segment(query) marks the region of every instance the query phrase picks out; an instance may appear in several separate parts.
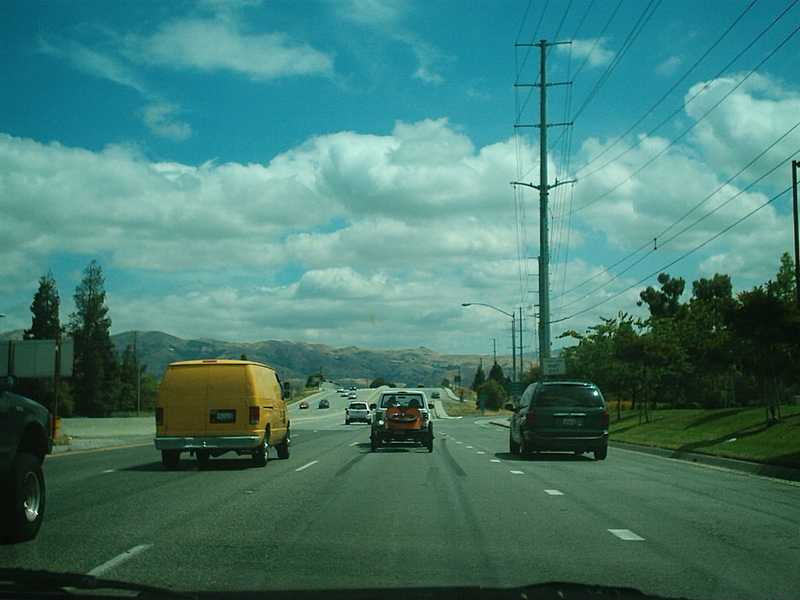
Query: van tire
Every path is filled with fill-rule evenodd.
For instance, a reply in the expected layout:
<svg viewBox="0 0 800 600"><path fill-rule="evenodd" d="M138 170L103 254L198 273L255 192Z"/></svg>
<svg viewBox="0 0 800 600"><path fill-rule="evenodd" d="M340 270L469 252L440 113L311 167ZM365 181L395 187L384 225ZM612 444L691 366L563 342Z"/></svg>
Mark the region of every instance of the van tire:
<svg viewBox="0 0 800 600"><path fill-rule="evenodd" d="M268 434L265 434L264 439L262 443L257 449L253 451L252 456L252 462L255 467L266 467L268 460Z"/></svg>
<svg viewBox="0 0 800 600"><path fill-rule="evenodd" d="M278 458L281 460L287 460L290 456L291 445L290 430L287 428L286 434L284 438L280 443L275 446Z"/></svg>
<svg viewBox="0 0 800 600"><path fill-rule="evenodd" d="M178 470L180 463L180 451L174 450L162 450L162 462L166 470L175 471L173 470Z"/></svg>
<svg viewBox="0 0 800 600"><path fill-rule="evenodd" d="M9 542L19 542L33 540L36 536L42 523L45 507L45 485L41 465L38 459L32 454L25 452L19 452L12 462L10 468L3 475L7 480L8 487L2 493L0 500L0 512L2 520L2 540Z"/></svg>

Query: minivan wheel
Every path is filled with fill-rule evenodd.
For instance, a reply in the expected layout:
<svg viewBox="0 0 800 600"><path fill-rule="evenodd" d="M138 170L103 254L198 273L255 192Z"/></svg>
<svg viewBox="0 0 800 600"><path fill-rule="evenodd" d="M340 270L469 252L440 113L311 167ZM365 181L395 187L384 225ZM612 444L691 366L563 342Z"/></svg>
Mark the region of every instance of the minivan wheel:
<svg viewBox="0 0 800 600"><path fill-rule="evenodd" d="M44 515L45 503L45 486L41 465L36 457L32 454L20 451L14 459L8 471L2 475L7 476L7 488L3 491L0 506L0 518L2 522L2 536L5 541L14 542L20 542L34 539L38 532Z"/></svg>
<svg viewBox="0 0 800 600"><path fill-rule="evenodd" d="M166 470L176 470L179 468L180 460L180 451L172 450L162 450L162 462Z"/></svg>
<svg viewBox="0 0 800 600"><path fill-rule="evenodd" d="M514 441L513 436L509 431L509 450L510 454L515 455L520 454L520 445Z"/></svg>
<svg viewBox="0 0 800 600"><path fill-rule="evenodd" d="M596 449L593 453L595 458L595 460L602 460L606 459L608 450L607 446L604 446L604 447Z"/></svg>
<svg viewBox="0 0 800 600"><path fill-rule="evenodd" d="M276 445L276 449L278 458L282 460L288 459L290 455L290 447L291 445L290 432L288 429L284 438L280 443Z"/></svg>

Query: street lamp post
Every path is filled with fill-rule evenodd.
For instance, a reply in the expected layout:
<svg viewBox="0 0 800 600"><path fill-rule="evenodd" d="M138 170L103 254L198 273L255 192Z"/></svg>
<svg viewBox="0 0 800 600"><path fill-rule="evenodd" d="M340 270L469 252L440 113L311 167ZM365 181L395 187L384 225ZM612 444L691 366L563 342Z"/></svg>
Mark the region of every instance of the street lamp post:
<svg viewBox="0 0 800 600"><path fill-rule="evenodd" d="M478 302L472 303L462 303L462 306L466 307L474 305L484 306L495 310L511 318L512 320L511 330L512 342L512 381L517 381L516 356L516 317L513 312L509 313L492 305Z"/></svg>

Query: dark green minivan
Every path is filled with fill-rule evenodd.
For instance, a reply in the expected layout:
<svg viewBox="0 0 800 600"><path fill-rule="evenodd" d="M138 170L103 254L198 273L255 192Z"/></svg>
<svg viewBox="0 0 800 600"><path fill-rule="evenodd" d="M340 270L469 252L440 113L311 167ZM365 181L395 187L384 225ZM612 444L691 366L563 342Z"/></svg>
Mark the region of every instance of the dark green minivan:
<svg viewBox="0 0 800 600"><path fill-rule="evenodd" d="M572 451L578 454L593 452L595 460L604 460L607 455L610 416L604 399L598 387L591 383L567 381L539 381L528 386L516 406L509 404L505 408L515 411L510 420L509 448L512 454L522 454L528 456L541 451Z"/></svg>

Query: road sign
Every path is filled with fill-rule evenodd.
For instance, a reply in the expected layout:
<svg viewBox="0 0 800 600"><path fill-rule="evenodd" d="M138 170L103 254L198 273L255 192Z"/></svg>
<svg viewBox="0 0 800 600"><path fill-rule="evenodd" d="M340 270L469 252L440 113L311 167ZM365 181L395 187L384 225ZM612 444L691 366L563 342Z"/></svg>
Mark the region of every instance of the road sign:
<svg viewBox="0 0 800 600"><path fill-rule="evenodd" d="M559 375L566 375L566 360L562 357L557 357L553 358L542 358L542 374L546 376Z"/></svg>

